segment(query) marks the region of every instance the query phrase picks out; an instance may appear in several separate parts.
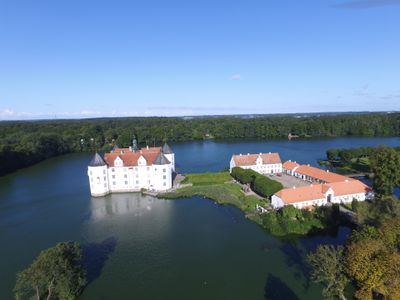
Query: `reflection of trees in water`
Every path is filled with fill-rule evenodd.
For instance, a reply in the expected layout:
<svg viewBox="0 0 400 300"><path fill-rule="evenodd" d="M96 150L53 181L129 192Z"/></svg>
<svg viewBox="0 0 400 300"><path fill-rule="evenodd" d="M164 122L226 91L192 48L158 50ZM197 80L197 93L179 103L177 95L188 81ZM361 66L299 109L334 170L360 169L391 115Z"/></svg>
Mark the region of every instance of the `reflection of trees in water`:
<svg viewBox="0 0 400 300"><path fill-rule="evenodd" d="M273 276L274 275L269 275L266 282L265 287L264 299L271 300L295 300L300 299L284 282L277 277Z"/></svg>
<svg viewBox="0 0 400 300"><path fill-rule="evenodd" d="M146 211L150 211L157 200L153 198L148 196L144 196L138 193L132 193L128 194L116 194L108 195L104 197L97 197L91 199L91 207L92 217L95 219L100 219L108 216L125 214L128 213L136 215L143 215Z"/></svg>
<svg viewBox="0 0 400 300"><path fill-rule="evenodd" d="M83 267L86 271L87 285L88 285L100 276L103 268L106 262L115 249L117 242L116 238L111 237L106 239L105 239L99 243L93 243L87 244L82 246L83 262Z"/></svg>
<svg viewBox="0 0 400 300"><path fill-rule="evenodd" d="M285 262L288 267L295 267L294 275L297 280L305 279L303 286L305 290L308 290L310 283L309 277L310 267L306 261L306 254L305 250L288 243L281 246L280 250L285 254Z"/></svg>

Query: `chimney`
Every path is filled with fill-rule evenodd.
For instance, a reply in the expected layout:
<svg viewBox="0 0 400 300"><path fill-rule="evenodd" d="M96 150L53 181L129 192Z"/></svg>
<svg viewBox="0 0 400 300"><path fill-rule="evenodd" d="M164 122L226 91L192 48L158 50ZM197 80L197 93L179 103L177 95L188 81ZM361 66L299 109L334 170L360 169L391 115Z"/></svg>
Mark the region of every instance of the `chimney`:
<svg viewBox="0 0 400 300"><path fill-rule="evenodd" d="M247 153L247 155L250 155L250 153Z"/></svg>
<svg viewBox="0 0 400 300"><path fill-rule="evenodd" d="M296 186L293 186L293 189L296 189Z"/></svg>
<svg viewBox="0 0 400 300"><path fill-rule="evenodd" d="M326 170L327 173L329 173L329 170Z"/></svg>
<svg viewBox="0 0 400 300"><path fill-rule="evenodd" d="M147 144L146 149L149 150L149 146Z"/></svg>
<svg viewBox="0 0 400 300"><path fill-rule="evenodd" d="M350 181L348 180L347 178L345 181L346 183Z"/></svg>
<svg viewBox="0 0 400 300"><path fill-rule="evenodd" d="M259 154L260 155L262 155L261 151Z"/></svg>
<svg viewBox="0 0 400 300"><path fill-rule="evenodd" d="M129 146L129 151L132 152L132 146Z"/></svg>
<svg viewBox="0 0 400 300"><path fill-rule="evenodd" d="M239 155L240 156L242 156L241 152Z"/></svg>

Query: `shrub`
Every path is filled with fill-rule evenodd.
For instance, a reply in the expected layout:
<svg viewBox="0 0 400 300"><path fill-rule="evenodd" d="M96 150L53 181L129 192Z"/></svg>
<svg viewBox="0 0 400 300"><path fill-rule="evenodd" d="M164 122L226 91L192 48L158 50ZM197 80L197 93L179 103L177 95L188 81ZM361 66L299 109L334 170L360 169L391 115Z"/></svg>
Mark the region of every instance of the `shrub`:
<svg viewBox="0 0 400 300"><path fill-rule="evenodd" d="M259 175L258 173L250 169L243 169L239 167L234 167L232 170L231 175L237 180L243 184L252 183L257 175Z"/></svg>
<svg viewBox="0 0 400 300"><path fill-rule="evenodd" d="M232 170L231 175L237 180L243 184L250 183L254 191L258 194L262 196L267 198L283 188L282 184L265 176L258 173L253 170L249 169L243 169L239 167L234 167Z"/></svg>

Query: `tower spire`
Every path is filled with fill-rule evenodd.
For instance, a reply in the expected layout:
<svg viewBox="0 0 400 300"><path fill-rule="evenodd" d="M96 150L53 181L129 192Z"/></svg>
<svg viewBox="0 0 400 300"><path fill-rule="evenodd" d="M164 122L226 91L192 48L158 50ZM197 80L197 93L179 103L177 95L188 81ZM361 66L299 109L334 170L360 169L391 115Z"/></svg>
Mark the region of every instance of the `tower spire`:
<svg viewBox="0 0 400 300"><path fill-rule="evenodd" d="M137 151L138 150L138 146L136 138L134 134L133 133L132 145L132 149L133 151Z"/></svg>

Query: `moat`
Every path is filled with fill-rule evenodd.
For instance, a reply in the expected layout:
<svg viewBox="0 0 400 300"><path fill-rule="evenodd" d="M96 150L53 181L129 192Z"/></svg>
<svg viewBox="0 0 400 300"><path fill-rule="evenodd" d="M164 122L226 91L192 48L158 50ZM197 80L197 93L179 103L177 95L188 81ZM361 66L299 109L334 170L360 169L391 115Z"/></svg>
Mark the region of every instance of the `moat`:
<svg viewBox="0 0 400 300"><path fill-rule="evenodd" d="M69 155L49 160L0 178L0 238L2 242L0 268L1 272L0 299L11 299L16 272L26 267L40 251L61 241L75 240L83 245L89 268L89 285L79 299L126 299L133 295L139 299L321 299L321 286L308 282L303 259L305 253L322 243L341 244L351 229L343 227L330 235L299 238L289 241L280 240L267 234L256 224L246 219L241 211L235 207L217 205L209 200L197 197L180 200L162 200L138 194L115 194L98 198L90 198L86 168L92 153ZM325 158L325 149L381 145L400 146L400 138L338 138L314 140L283 140L247 142L197 142L171 145L175 151L177 171L181 173L194 173L219 171L227 167L232 153L271 151L279 152L283 160L290 159L317 165L317 159Z"/></svg>

